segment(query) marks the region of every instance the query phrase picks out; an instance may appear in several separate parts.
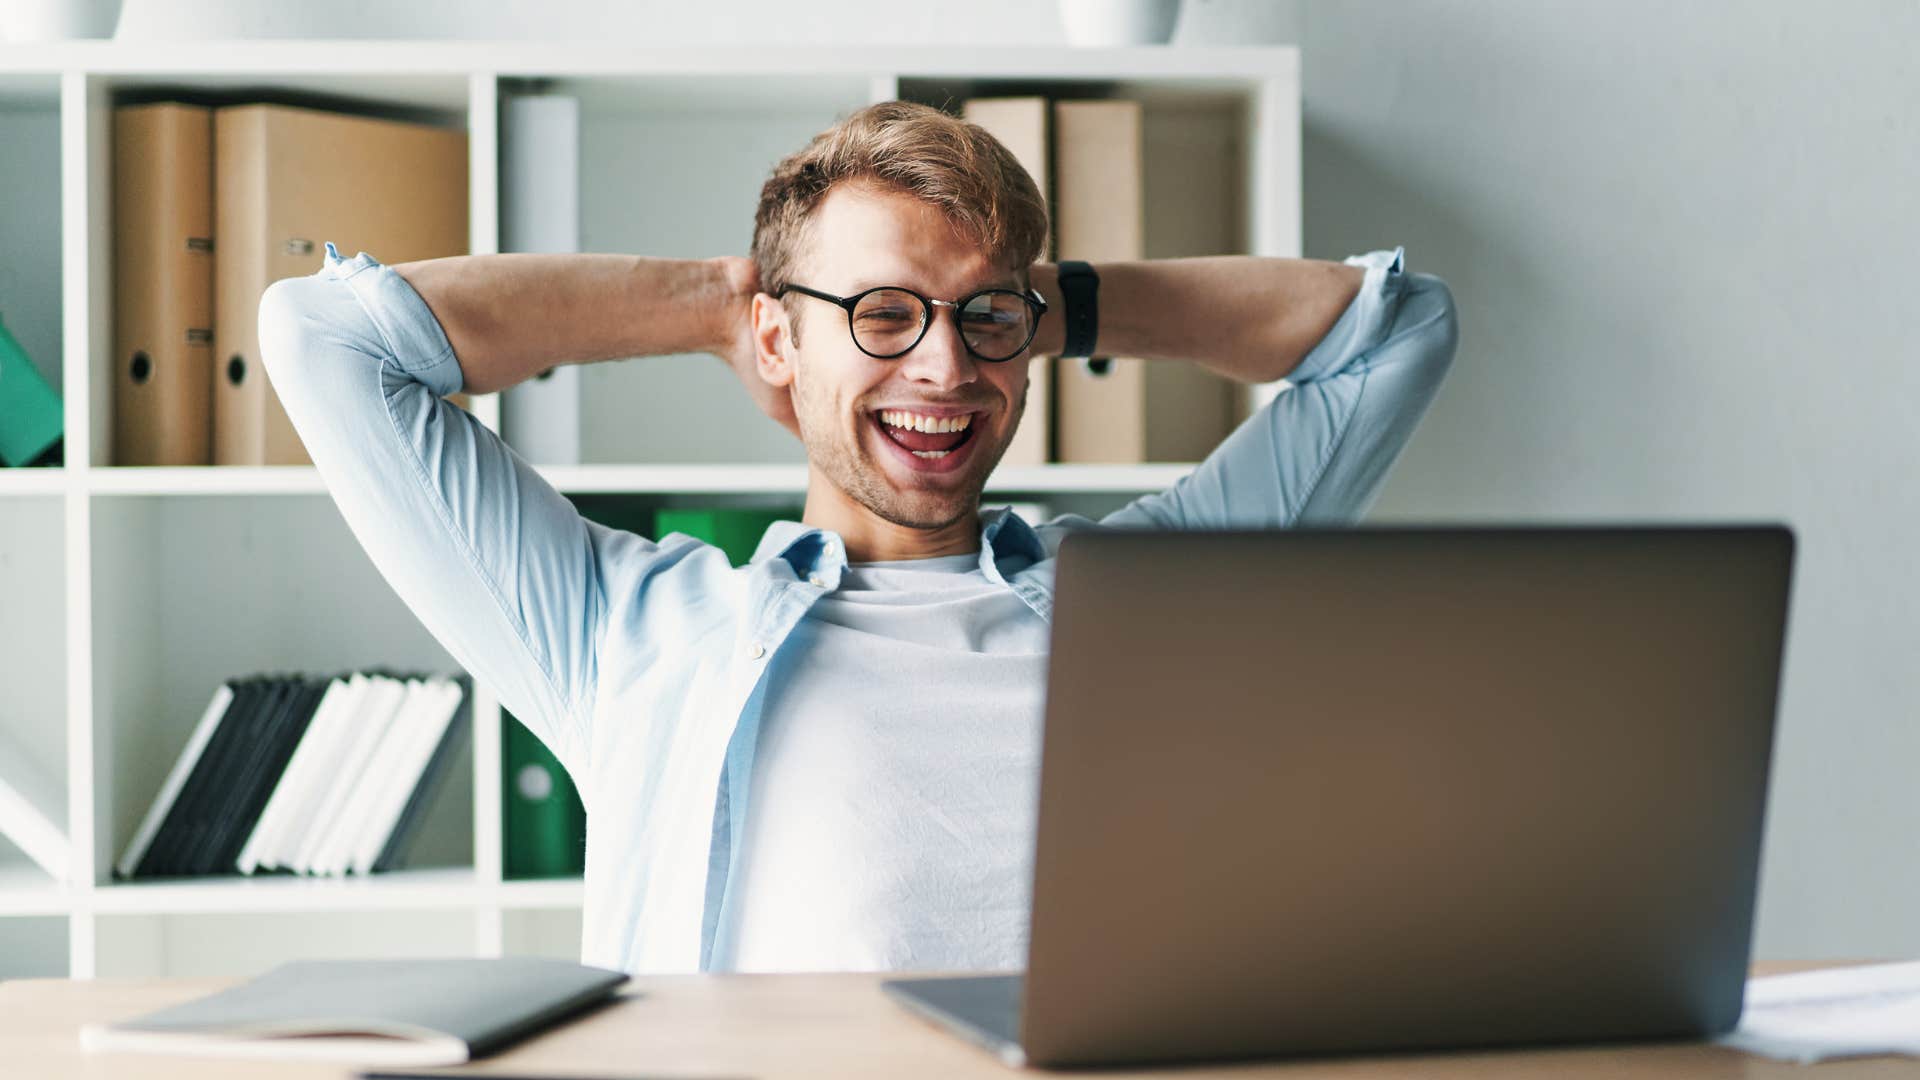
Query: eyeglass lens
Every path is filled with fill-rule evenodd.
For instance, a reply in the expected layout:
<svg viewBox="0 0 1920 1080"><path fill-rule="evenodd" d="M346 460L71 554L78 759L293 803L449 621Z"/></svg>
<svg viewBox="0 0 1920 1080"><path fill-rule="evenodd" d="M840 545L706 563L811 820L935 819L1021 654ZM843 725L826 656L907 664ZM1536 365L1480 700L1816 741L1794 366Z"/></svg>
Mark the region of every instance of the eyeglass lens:
<svg viewBox="0 0 1920 1080"><path fill-rule="evenodd" d="M1010 359L1024 348L1029 339L1033 316L1027 303L1016 291L992 290L972 296L956 313L963 339L976 355L988 360ZM904 353L916 344L931 316L926 305L915 295L904 290L882 289L863 295L852 313L851 324L856 343L868 353L884 358Z"/></svg>

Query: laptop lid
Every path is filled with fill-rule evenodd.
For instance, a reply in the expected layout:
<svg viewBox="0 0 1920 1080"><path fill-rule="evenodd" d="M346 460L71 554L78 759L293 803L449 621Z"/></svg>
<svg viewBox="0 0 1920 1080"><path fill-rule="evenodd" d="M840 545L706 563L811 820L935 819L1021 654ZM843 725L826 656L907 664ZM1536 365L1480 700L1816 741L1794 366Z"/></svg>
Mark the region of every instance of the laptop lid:
<svg viewBox="0 0 1920 1080"><path fill-rule="evenodd" d="M1724 1031L1737 1021L1746 969L1793 545L1784 527L1315 530L1212 533L1086 530L1064 540L1058 571L1021 1041L1032 1064L1093 1064L1405 1048L1689 1036Z"/></svg>

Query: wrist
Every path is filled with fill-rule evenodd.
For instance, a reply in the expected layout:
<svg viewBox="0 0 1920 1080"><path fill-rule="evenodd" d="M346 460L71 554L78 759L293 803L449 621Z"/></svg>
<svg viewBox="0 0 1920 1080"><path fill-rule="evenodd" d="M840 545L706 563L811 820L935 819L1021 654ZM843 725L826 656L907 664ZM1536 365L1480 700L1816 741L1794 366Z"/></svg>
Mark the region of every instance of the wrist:
<svg viewBox="0 0 1920 1080"><path fill-rule="evenodd" d="M1058 356L1064 347L1065 335L1065 304L1057 283L1057 265L1053 263L1035 263L1030 267L1029 278L1031 287L1038 292L1047 306L1047 311L1041 318L1029 350L1029 356Z"/></svg>
<svg viewBox="0 0 1920 1080"><path fill-rule="evenodd" d="M689 290L689 300L697 306L704 341L700 351L723 355L741 335L741 321L751 309L751 302L759 287L757 271L751 259L738 256L720 256L695 263L700 284Z"/></svg>

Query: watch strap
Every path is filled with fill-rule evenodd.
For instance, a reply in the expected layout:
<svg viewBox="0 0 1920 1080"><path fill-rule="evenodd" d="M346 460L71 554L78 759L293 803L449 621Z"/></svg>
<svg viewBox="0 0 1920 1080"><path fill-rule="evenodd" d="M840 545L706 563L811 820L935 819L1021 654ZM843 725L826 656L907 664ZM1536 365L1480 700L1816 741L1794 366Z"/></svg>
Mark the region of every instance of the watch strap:
<svg viewBox="0 0 1920 1080"><path fill-rule="evenodd" d="M1057 282L1064 299L1065 342L1062 355L1066 357L1091 357L1096 345L1098 325L1098 275L1086 261L1068 260L1058 263Z"/></svg>

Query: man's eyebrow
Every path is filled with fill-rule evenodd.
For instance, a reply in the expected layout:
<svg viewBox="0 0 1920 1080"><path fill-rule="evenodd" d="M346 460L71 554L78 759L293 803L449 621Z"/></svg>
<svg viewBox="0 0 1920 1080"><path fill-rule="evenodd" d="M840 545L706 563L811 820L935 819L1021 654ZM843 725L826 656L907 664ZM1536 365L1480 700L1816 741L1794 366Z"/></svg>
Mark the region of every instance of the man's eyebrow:
<svg viewBox="0 0 1920 1080"><path fill-rule="evenodd" d="M895 287L914 288L903 284L904 276L893 278L862 278L854 280L845 295L851 296L872 288L881 287ZM977 283L959 295L964 296L988 289L1000 288L1016 290L1019 288L1017 278L1008 273L983 283Z"/></svg>

